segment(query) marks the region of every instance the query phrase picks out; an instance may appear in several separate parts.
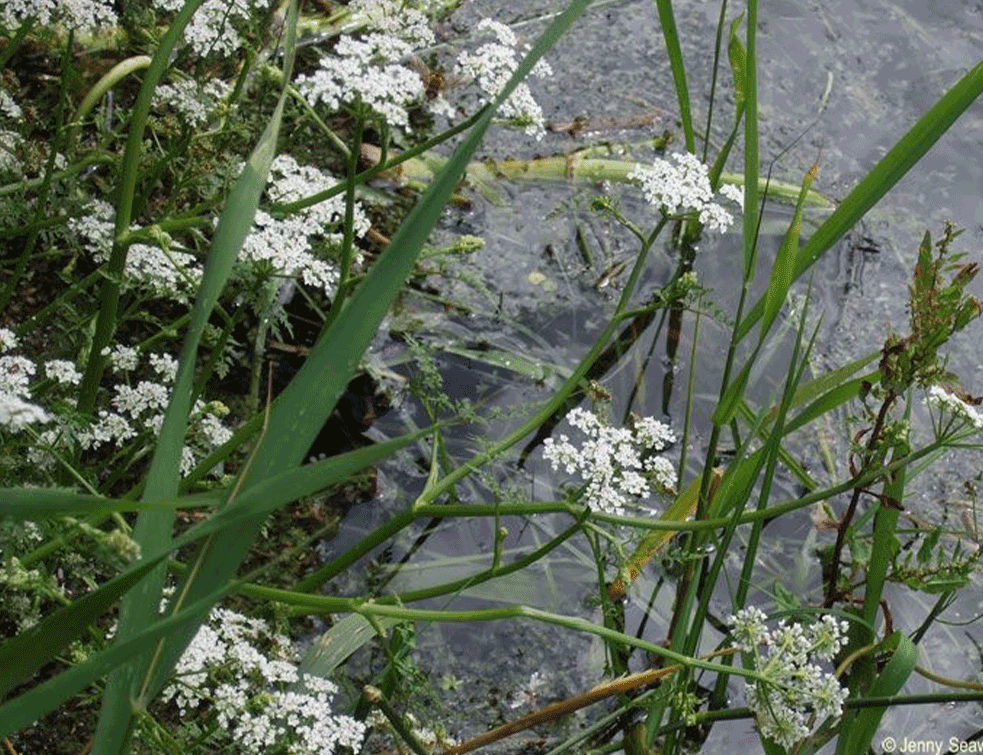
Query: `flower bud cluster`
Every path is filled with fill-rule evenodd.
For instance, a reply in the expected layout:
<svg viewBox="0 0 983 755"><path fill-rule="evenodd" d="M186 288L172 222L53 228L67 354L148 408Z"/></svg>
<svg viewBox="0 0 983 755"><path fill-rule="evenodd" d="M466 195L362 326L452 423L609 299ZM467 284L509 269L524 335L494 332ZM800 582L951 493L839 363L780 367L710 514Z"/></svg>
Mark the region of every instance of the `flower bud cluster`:
<svg viewBox="0 0 983 755"><path fill-rule="evenodd" d="M627 177L639 185L647 201L669 216L694 212L698 213L700 223L706 225L712 230L725 231L733 222L733 217L727 209L715 202L706 167L691 153L673 153L669 160L658 158L649 166L636 165ZM726 184L720 187L721 196L743 207L743 192L739 187Z"/></svg>
<svg viewBox="0 0 983 755"><path fill-rule="evenodd" d="M754 670L768 680L745 683L745 694L748 705L755 714L758 729L761 735L789 750L810 734L815 724L840 715L848 692L840 686L835 676L822 670L812 659L831 660L846 644L847 623L828 615L809 625L782 623L773 631L767 631L765 614L758 608L748 606L729 618L734 644L746 657L750 655L753 659Z"/></svg>
<svg viewBox="0 0 983 755"><path fill-rule="evenodd" d="M593 413L578 407L568 414L569 422L587 437L580 446L574 445L566 434L561 434L559 440L549 438L544 441L544 456L555 471L562 466L568 474L575 475L585 482L584 502L594 510L615 515L625 515L629 507L635 507L653 495L653 486L657 492L673 493L676 482L676 471L669 460L653 454L663 450L676 440L669 427L650 417L636 419L633 430L608 427Z"/></svg>

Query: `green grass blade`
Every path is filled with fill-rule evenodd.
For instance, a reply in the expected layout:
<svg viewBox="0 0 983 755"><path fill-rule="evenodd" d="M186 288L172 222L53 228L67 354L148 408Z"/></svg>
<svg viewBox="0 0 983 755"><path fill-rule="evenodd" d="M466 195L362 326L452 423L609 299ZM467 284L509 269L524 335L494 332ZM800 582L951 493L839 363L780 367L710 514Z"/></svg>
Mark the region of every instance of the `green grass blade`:
<svg viewBox="0 0 983 755"><path fill-rule="evenodd" d="M756 248L758 228L759 200L758 190L759 174L759 147L756 63L756 42L757 0L748 0L747 9L744 85L745 120L744 137L745 142L744 169L743 256L743 280L749 282L753 279L756 265Z"/></svg>
<svg viewBox="0 0 983 755"><path fill-rule="evenodd" d="M743 14L734 19L730 28L728 54L734 81L735 111L740 116L745 99L745 76L747 55L746 50L737 33L741 22L743 18Z"/></svg>
<svg viewBox="0 0 983 755"><path fill-rule="evenodd" d="M298 670L301 674L311 674L326 678L354 652L376 637L376 631L365 617L359 614L350 614L336 623L316 640L300 662ZM382 617L376 620L380 626L387 629L400 622L396 619Z"/></svg>
<svg viewBox="0 0 983 755"><path fill-rule="evenodd" d="M86 515L116 512L141 511L146 509L165 510L173 510L183 505L200 505L198 504L183 504L179 501L163 502L159 501L146 503L127 500L119 500L58 489L53 490L13 488L0 488L0 516L18 520L41 521L67 515Z"/></svg>
<svg viewBox="0 0 983 755"><path fill-rule="evenodd" d="M691 153L695 153L696 146L692 121L691 106L685 71L685 67L674 17L671 0L656 0L660 25L662 30L673 76L674 85L679 105L680 121L683 128L686 150Z"/></svg>
<svg viewBox="0 0 983 755"><path fill-rule="evenodd" d="M819 165L817 160L807 172L804 178L794 214L783 242L776 256L764 302L764 314L761 323L759 341L764 341L785 300L792 283L796 259L799 249L802 215L807 195L818 171Z"/></svg>
<svg viewBox="0 0 983 755"><path fill-rule="evenodd" d="M163 499L136 501L128 499L115 499L82 494L67 490L0 488L0 515L19 520L39 521L67 515L98 515L116 512L170 511L197 508L218 508L224 499L222 493L212 492ZM261 486L264 499L269 505L264 509L267 513L290 502L319 491L391 455L398 450L430 433L429 427L387 441L378 443L289 471L273 477ZM239 507L246 501L251 501L255 494L239 497Z"/></svg>
<svg viewBox="0 0 983 755"><path fill-rule="evenodd" d="M983 91L983 61L972 69L937 102L896 144L889 152L848 195L818 229L801 249L797 258L794 277L798 278L828 250L910 170ZM737 334L740 340L747 334L764 312L764 300L759 300L740 325Z"/></svg>
<svg viewBox="0 0 983 755"><path fill-rule="evenodd" d="M907 636L896 630L882 645L897 645L891 658L865 694L865 697L889 697L895 695L903 686L915 668L918 653L916 647ZM847 716L844 717L844 726L836 752L847 754L868 752L881 720L887 707L871 707L849 712L854 714L852 723L847 727Z"/></svg>
<svg viewBox="0 0 983 755"><path fill-rule="evenodd" d="M752 356L746 363L737 377L730 381L725 389L711 418L712 423L716 426L723 426L729 423L738 409L745 390L756 358Z"/></svg>

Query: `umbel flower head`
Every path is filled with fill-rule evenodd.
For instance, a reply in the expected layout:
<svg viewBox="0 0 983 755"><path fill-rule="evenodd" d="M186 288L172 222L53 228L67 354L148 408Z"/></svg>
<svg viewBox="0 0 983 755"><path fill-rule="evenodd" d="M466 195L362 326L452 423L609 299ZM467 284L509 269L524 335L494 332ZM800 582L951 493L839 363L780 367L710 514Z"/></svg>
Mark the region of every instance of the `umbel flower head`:
<svg viewBox="0 0 983 755"><path fill-rule="evenodd" d="M757 726L761 735L789 750L811 733L813 725L840 716L848 691L840 686L835 676L824 671L811 660L816 659L830 661L846 643L847 623L828 615L809 625L781 623L775 631L767 631L765 614L758 608L748 606L729 618L734 644L745 656L752 655L755 670L768 681L746 682L745 691L748 706L755 714Z"/></svg>
<svg viewBox="0 0 983 755"><path fill-rule="evenodd" d="M460 55L455 69L457 73L473 79L487 102L498 96L516 70L523 55L528 51L528 47L521 46L514 32L505 24L485 18L477 26L477 32L493 36L496 40L482 44L474 53L465 52ZM544 115L526 83L520 83L501 106L497 115L523 126L526 133L539 139L545 134ZM531 72L533 76L540 78L552 77L552 69L542 58L534 66Z"/></svg>
<svg viewBox="0 0 983 755"><path fill-rule="evenodd" d="M972 425L977 431L983 430L983 415L969 403L959 396L938 385L932 385L927 390L926 401L941 411L945 411L958 418L968 425Z"/></svg>
<svg viewBox="0 0 983 755"><path fill-rule="evenodd" d="M658 158L649 166L636 165L628 175L629 180L635 181L640 187L647 201L668 215L673 215L698 212L700 223L709 226L711 230L726 230L734 221L729 211L715 201L706 166L690 153L673 153L669 160ZM719 189L721 196L743 207L743 193L739 187L726 184Z"/></svg>
<svg viewBox="0 0 983 755"><path fill-rule="evenodd" d="M653 486L658 492L672 493L676 480L675 470L669 459L651 454L663 450L676 440L670 428L650 417L636 419L633 430L605 426L594 413L578 407L568 414L569 422L587 437L578 447L563 433L557 441L550 437L544 441L544 456L555 471L562 466L568 474L575 475L587 483L583 501L594 510L615 515L625 515L629 506L636 506L653 494Z"/></svg>
<svg viewBox="0 0 983 755"><path fill-rule="evenodd" d="M246 755L285 752L295 755L329 755L342 747L358 751L366 730L365 723L334 711L333 698L339 689L331 681L300 670L296 661L297 654L288 637L273 632L267 623L217 606L212 610L177 664L175 680L163 689L162 697L165 702L173 701L183 715L195 712L212 719L217 729L223 730L235 746L229 750Z"/></svg>

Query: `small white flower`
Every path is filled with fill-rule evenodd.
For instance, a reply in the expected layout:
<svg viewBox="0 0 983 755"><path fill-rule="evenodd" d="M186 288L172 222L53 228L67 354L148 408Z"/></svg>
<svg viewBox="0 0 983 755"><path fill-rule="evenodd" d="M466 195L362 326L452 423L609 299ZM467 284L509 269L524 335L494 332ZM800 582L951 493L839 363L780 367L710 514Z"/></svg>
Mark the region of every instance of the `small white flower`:
<svg viewBox="0 0 983 755"><path fill-rule="evenodd" d="M341 241L340 226L345 214L343 197L334 197L288 217L277 219L263 211L256 212L254 228L244 243L239 259L253 264L255 269L282 276L298 276L307 284L322 288L329 297L334 295L339 276L336 264L315 254L315 241L319 238L335 243ZM284 203L293 201L334 186L337 182L333 177L311 166L300 166L290 155L281 155L274 160L271 169L271 183L266 192L273 201ZM371 222L357 202L354 208L354 231L357 238L367 232ZM360 261L360 255L356 255L356 263Z"/></svg>
<svg viewBox="0 0 983 755"><path fill-rule="evenodd" d="M312 74L298 76L296 83L299 90L313 107L322 102L333 112L343 105L363 105L381 116L392 126L407 128L409 119L407 110L414 104L424 101L425 88L418 74L398 62L412 57L413 47L399 38L386 34L372 33L359 40L345 35L337 42L331 54L320 59L318 69Z"/></svg>
<svg viewBox="0 0 983 755"><path fill-rule="evenodd" d="M273 634L266 623L216 606L176 665L174 681L161 693L165 701L173 701L180 709L195 708L205 699L211 705L208 713L234 744L237 752L261 754L273 750L306 755L329 754L342 746L358 751L366 731L366 724L332 710L332 699L338 690L330 680L301 673L293 661L269 656L269 648L294 657L296 653L288 638Z"/></svg>
<svg viewBox="0 0 983 755"><path fill-rule="evenodd" d="M961 418L978 430L983 430L983 414L954 394L950 393L940 386L934 385L928 388L926 400L941 409L949 411Z"/></svg>
<svg viewBox="0 0 983 755"><path fill-rule="evenodd" d="M593 509L611 514L621 515L652 496L650 482L654 481L660 492L671 493L675 486L675 470L666 458L649 456L643 460L642 453L663 449L675 439L670 429L650 418L636 420L634 431L622 428L613 428L603 425L595 414L578 407L568 414L569 423L587 437L579 447L572 444L566 435L560 435L559 440L547 439L544 443L544 458L551 463L553 470L563 467L567 474L575 475L585 482L584 501Z"/></svg>
<svg viewBox="0 0 983 755"><path fill-rule="evenodd" d="M246 0L208 0L199 8L186 28L183 35L186 44L190 45L198 56L228 56L240 48L244 42L234 26L248 20L251 12L250 2ZM162 10L177 12L184 4L184 0L158 0L157 5Z"/></svg>
<svg viewBox="0 0 983 755"><path fill-rule="evenodd" d="M530 677L527 683L517 690L510 705L513 710L522 707L534 707L537 703L539 691L546 685L546 678L540 671L536 671Z"/></svg>
<svg viewBox="0 0 983 755"><path fill-rule="evenodd" d="M742 609L728 618L728 624L730 624L735 646L743 652L748 653L754 652L759 645L768 643L769 635L765 624L767 617L759 608L751 606Z"/></svg>
<svg viewBox="0 0 983 755"><path fill-rule="evenodd" d="M178 362L172 355L164 353L162 354L150 353L149 358L150 364L164 382L170 384L174 382L178 367Z"/></svg>
<svg viewBox="0 0 983 755"><path fill-rule="evenodd" d="M708 175L708 169L691 153L672 153L669 160L658 158L649 166L635 165L627 177L639 185L647 202L669 215L697 212L700 221L712 230L724 231L733 223L733 217L723 206L715 202ZM743 193L737 187L725 185L720 192L726 199L743 204Z"/></svg>
<svg viewBox="0 0 983 755"><path fill-rule="evenodd" d="M98 0L7 0L0 7L0 25L12 30L29 18L33 19L38 26L49 27L60 26L67 29L74 29L83 34L90 33L98 29L117 25L118 20L110 2Z"/></svg>
<svg viewBox="0 0 983 755"><path fill-rule="evenodd" d="M749 707L755 714L757 726L762 736L772 740L789 751L811 733L810 725L815 712L819 724L826 718L837 718L841 713L848 691L840 686L836 678L811 662L811 655L827 661L846 643L847 624L828 615L808 626L783 622L772 632L766 630L764 613L759 609L748 606L729 618L734 644L743 654L752 656L755 670L768 680L745 683L745 696Z"/></svg>
<svg viewBox="0 0 983 755"><path fill-rule="evenodd" d="M193 255L176 250L174 243L168 253L158 247L145 244L132 244L127 252L124 282L131 287L142 286L159 295L185 302L193 296L201 279L202 269ZM108 261L111 253L115 229L114 223L115 209L105 201L96 199L89 202L89 214L68 220L69 228L85 240L85 246L99 263Z"/></svg>
<svg viewBox="0 0 983 755"><path fill-rule="evenodd" d="M8 355L0 357L0 394L27 395L30 380L36 371L36 365L30 360L21 356Z"/></svg>
<svg viewBox="0 0 983 755"><path fill-rule="evenodd" d="M24 400L16 395L0 391L0 426L8 429L12 432L18 432L30 425L46 423L51 421L52 417L41 407Z"/></svg>
<svg viewBox="0 0 983 755"><path fill-rule="evenodd" d="M0 328L0 353L4 353L17 347L19 342L15 334L11 330L4 328Z"/></svg>
<svg viewBox="0 0 983 755"><path fill-rule="evenodd" d="M137 436L137 431L126 418L117 413L100 410L98 420L88 428L78 432L78 441L83 449L91 449L106 443L120 444Z"/></svg>
<svg viewBox="0 0 983 755"><path fill-rule="evenodd" d="M136 369L139 359L139 353L135 348L119 345L110 348L108 346L105 352L108 355L110 363L115 370L126 372Z"/></svg>
<svg viewBox="0 0 983 755"><path fill-rule="evenodd" d="M487 42L476 49L474 53L464 52L459 56L454 73L474 80L483 95L483 99L486 103L499 95L517 68L521 58L527 51L529 47L519 47L516 35L505 25L487 18L478 23L477 30L494 36L497 41ZM520 83L498 110L498 115L524 126L527 134L541 139L545 134L545 121L541 107L534 99L527 83ZM552 75L552 68L541 58L534 66L531 73L534 77L545 78Z"/></svg>
<svg viewBox="0 0 983 755"><path fill-rule="evenodd" d="M651 417L644 417L636 420L634 428L636 437L645 448L655 451L662 451L670 445L675 442L676 438L670 427Z"/></svg>
<svg viewBox="0 0 983 755"><path fill-rule="evenodd" d="M22 118L22 111L20 107L9 93L0 86L0 111L7 117L12 120L18 120Z"/></svg>
<svg viewBox="0 0 983 755"><path fill-rule="evenodd" d="M435 39L426 15L421 10L411 7L402 0L354 0L347 6L352 14L364 14L368 25L377 31L400 39L417 49L433 46Z"/></svg>
<svg viewBox="0 0 983 755"><path fill-rule="evenodd" d="M117 386L113 404L120 412L128 414L135 419L144 412L150 410L162 411L166 408L170 398L170 390L162 384L142 380L135 388L124 385Z"/></svg>
<svg viewBox="0 0 983 755"><path fill-rule="evenodd" d="M219 80L212 79L203 84L190 79L186 79L158 86L154 94L154 103L156 107L171 107L187 121L188 125L196 129L200 129L207 125L210 117L231 90L229 85Z"/></svg>
<svg viewBox="0 0 983 755"><path fill-rule="evenodd" d="M75 364L67 360L49 360L44 366L46 376L62 384L71 385L75 385L79 384L82 378L82 374L77 370Z"/></svg>

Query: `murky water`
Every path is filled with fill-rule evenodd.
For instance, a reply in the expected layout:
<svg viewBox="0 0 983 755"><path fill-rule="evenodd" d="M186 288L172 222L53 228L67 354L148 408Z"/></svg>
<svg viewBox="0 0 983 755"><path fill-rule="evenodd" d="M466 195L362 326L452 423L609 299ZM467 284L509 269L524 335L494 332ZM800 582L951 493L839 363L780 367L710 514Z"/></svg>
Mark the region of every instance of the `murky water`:
<svg viewBox="0 0 983 755"><path fill-rule="evenodd" d="M775 178L797 183L817 156L822 168L814 188L834 198L844 195L942 94L983 56L983 6L974 2L856 1L835 3L763 0L758 35L761 154L765 166L819 116L804 138L775 165ZM481 234L487 246L466 262L466 273L484 288L450 284L443 293L484 313L452 319L427 336L431 342L460 348L496 347L568 370L599 330L617 294L617 284L599 289L598 280L636 249L630 236L578 210L602 186L502 185L499 204L476 197L473 211L450 218L447 228ZM924 230L937 236L946 218L967 229L959 247L978 260L983 238L983 104L978 102L840 246L814 267L812 277L823 322L813 365L824 371L878 348L886 332L907 329L904 293ZM653 108L675 110L676 104L654 5L650 0L597 3L549 58L557 76L532 85L550 120L626 116ZM596 683L604 667L597 643L565 633L523 625L432 626L418 633L423 666L465 680L474 716L443 719L463 737L502 717L514 717L509 696L536 670L549 677L546 699L557 699ZM517 602L566 613L592 615L584 600L598 588L592 581L593 557L581 540L564 546L538 570L429 603L430 607L463 608ZM389 589L412 589L461 577L489 564L493 533L489 522L453 520L441 523L389 585ZM812 548L820 538L804 512L772 532L754 583L765 594L777 582L798 596L818 596L819 578ZM479 382L494 406L509 407L543 400L560 379L547 370L539 382L455 356L441 362L450 393L475 398ZM691 1L675 5L698 120L705 118L718 4ZM881 732L921 740L969 736L983 724L978 705L895 708L886 717ZM406 459L380 471L381 501L353 511L337 544L348 544L410 503L422 486L425 473ZM983 638L979 627L937 625L922 643L919 664L943 675L974 680L981 657L967 637ZM697 355L698 380L692 458L700 459L729 330L704 318ZM733 310L740 238L733 233L706 242L696 269L721 306ZM937 518L939 501L958 498L962 481L980 469L980 456L963 457L915 480L917 505ZM560 3L512 3L502 12L500 0L465 2L454 22L465 27L482 14L506 21L531 38L543 26L542 16ZM489 484L512 482L529 495L551 499L556 477L535 461L520 475L507 462L491 468L491 479L461 491L466 500L487 500ZM627 612L630 632L648 612L646 638L661 642L671 608L671 590L664 588L651 607L646 604L659 574L653 570L642 577ZM552 133L540 144L499 130L491 135L487 153L498 156L565 153L588 140ZM972 394L983 393L979 326L953 343L950 365ZM519 553L547 540L569 522L559 515L531 523L507 519L506 553ZM631 408L660 417L665 364L662 334ZM616 417L623 410L655 331L607 377ZM714 727L706 750L723 753L760 751L748 721ZM889 595L896 627L914 630L930 608L933 597L894 589ZM669 418L680 423L693 320L685 324ZM782 344L750 393L762 401L781 386L787 349ZM656 248L642 288L664 283L674 263ZM969 620L983 609L980 591L968 591L947 616ZM450 433L450 452L459 460L478 450L480 438ZM831 426L826 431L841 476L847 472L843 431ZM760 281L763 286L779 236L762 239ZM725 118L733 112L725 69L716 111ZM797 495L791 482L779 481L774 494L781 501ZM809 471L823 474L818 448L803 441L802 452L815 451ZM422 426L427 418L410 402L399 410ZM722 119L713 126L713 143L719 144L730 125ZM395 547L388 560L397 562L411 547L411 538ZM930 691L934 685L912 678L907 692ZM505 419L486 431L492 437L519 421ZM623 190L615 189L631 212L644 212ZM640 135L621 133L591 139L639 139ZM768 220L788 218L788 211L776 208ZM729 612L722 588L716 611ZM977 280L972 293L983 297L983 281ZM593 251L592 265L583 257L584 244ZM389 420L401 427L398 411Z"/></svg>

